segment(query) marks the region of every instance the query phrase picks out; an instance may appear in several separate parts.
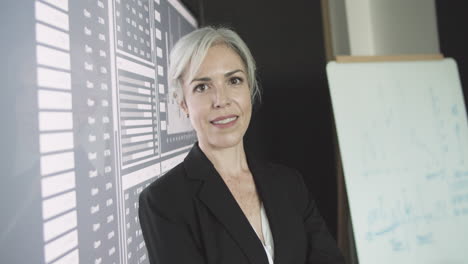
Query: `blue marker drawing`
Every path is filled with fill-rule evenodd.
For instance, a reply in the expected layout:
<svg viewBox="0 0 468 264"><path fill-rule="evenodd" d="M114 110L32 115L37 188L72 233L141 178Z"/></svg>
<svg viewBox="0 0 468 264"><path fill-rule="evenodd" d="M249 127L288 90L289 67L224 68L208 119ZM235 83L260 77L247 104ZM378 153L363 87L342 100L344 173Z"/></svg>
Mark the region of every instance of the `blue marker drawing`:
<svg viewBox="0 0 468 264"><path fill-rule="evenodd" d="M452 111L452 115L454 116L458 116L458 106L457 104L453 104L451 109Z"/></svg>
<svg viewBox="0 0 468 264"><path fill-rule="evenodd" d="M409 250L409 249L408 245L399 240L395 239L391 239L390 241L392 249L395 252L404 251Z"/></svg>
<svg viewBox="0 0 468 264"><path fill-rule="evenodd" d="M395 230L396 228L400 226L400 224L398 223L393 223L393 224L379 231L375 232L374 233L375 236L379 236L390 232Z"/></svg>
<svg viewBox="0 0 468 264"><path fill-rule="evenodd" d="M428 245L433 243L433 236L432 232L429 232L429 233L421 235L416 235L416 239L418 244L421 245Z"/></svg>
<svg viewBox="0 0 468 264"><path fill-rule="evenodd" d="M330 81L330 86L344 170L357 249L360 263L398 263L403 264L426 263L467 263L468 257L468 160L468 137L467 121L460 86L454 78L458 73L449 60L435 62L399 63L373 65L369 64L334 65L346 69Z"/></svg>
<svg viewBox="0 0 468 264"><path fill-rule="evenodd" d="M426 174L426 179L431 180L438 178L441 178L444 174L444 170L441 169L441 170L435 172L431 172Z"/></svg>

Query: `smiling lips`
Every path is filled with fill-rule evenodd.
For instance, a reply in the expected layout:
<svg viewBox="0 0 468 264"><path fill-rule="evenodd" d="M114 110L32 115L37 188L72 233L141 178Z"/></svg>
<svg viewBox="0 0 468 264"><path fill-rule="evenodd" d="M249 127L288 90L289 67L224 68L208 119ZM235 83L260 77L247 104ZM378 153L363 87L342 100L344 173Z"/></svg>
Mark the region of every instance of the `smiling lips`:
<svg viewBox="0 0 468 264"><path fill-rule="evenodd" d="M237 115L230 115L226 116L222 116L215 119L209 122L211 123L217 127L222 128L230 127L232 125L237 121L238 117Z"/></svg>

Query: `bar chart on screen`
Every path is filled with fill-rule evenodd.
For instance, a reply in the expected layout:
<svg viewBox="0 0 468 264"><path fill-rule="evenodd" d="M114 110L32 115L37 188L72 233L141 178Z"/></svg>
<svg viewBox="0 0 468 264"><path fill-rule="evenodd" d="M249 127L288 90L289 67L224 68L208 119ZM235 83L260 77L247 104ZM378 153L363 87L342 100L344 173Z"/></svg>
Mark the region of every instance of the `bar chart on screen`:
<svg viewBox="0 0 468 264"><path fill-rule="evenodd" d="M11 63L1 70L9 76L2 95L2 103L13 102L14 116L7 125L6 134L13 130L12 137L3 148L2 160L3 176L0 190L4 211L0 216L2 228L0 243L2 263L149 263L138 217L138 197L143 188L182 161L195 141L196 136L186 117L181 115L170 94L167 79L168 55L175 42L198 27L196 19L179 0L99 0L83 1L29 0L6 4L3 14L10 22L1 28L11 40L0 45L3 54ZM14 249L27 248L27 255Z"/></svg>

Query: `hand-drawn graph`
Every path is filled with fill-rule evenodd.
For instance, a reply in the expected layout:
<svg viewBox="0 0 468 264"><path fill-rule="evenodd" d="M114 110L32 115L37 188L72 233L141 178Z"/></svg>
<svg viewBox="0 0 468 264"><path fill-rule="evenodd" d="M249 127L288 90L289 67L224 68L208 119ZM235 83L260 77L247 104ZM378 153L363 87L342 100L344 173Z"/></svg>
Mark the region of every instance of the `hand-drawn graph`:
<svg viewBox="0 0 468 264"><path fill-rule="evenodd" d="M468 258L468 189L468 132L466 112L456 65L453 60L447 59L442 61L412 62L329 64L327 69L344 171L359 259L359 263L465 263Z"/></svg>

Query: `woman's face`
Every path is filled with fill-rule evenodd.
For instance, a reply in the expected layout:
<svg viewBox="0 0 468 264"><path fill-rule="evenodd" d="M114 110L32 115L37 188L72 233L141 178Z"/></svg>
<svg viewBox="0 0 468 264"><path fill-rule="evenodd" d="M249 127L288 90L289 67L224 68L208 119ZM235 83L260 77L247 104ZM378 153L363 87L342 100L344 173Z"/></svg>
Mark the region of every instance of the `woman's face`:
<svg viewBox="0 0 468 264"><path fill-rule="evenodd" d="M188 79L183 76L183 84L184 100L181 105L185 112L189 114L192 125L196 131L199 143L205 147L214 148L226 148L235 146L241 142L250 122L252 108L251 103L250 92L245 67L239 55L230 48L221 44L212 46L208 51L198 71L193 78Z"/></svg>

